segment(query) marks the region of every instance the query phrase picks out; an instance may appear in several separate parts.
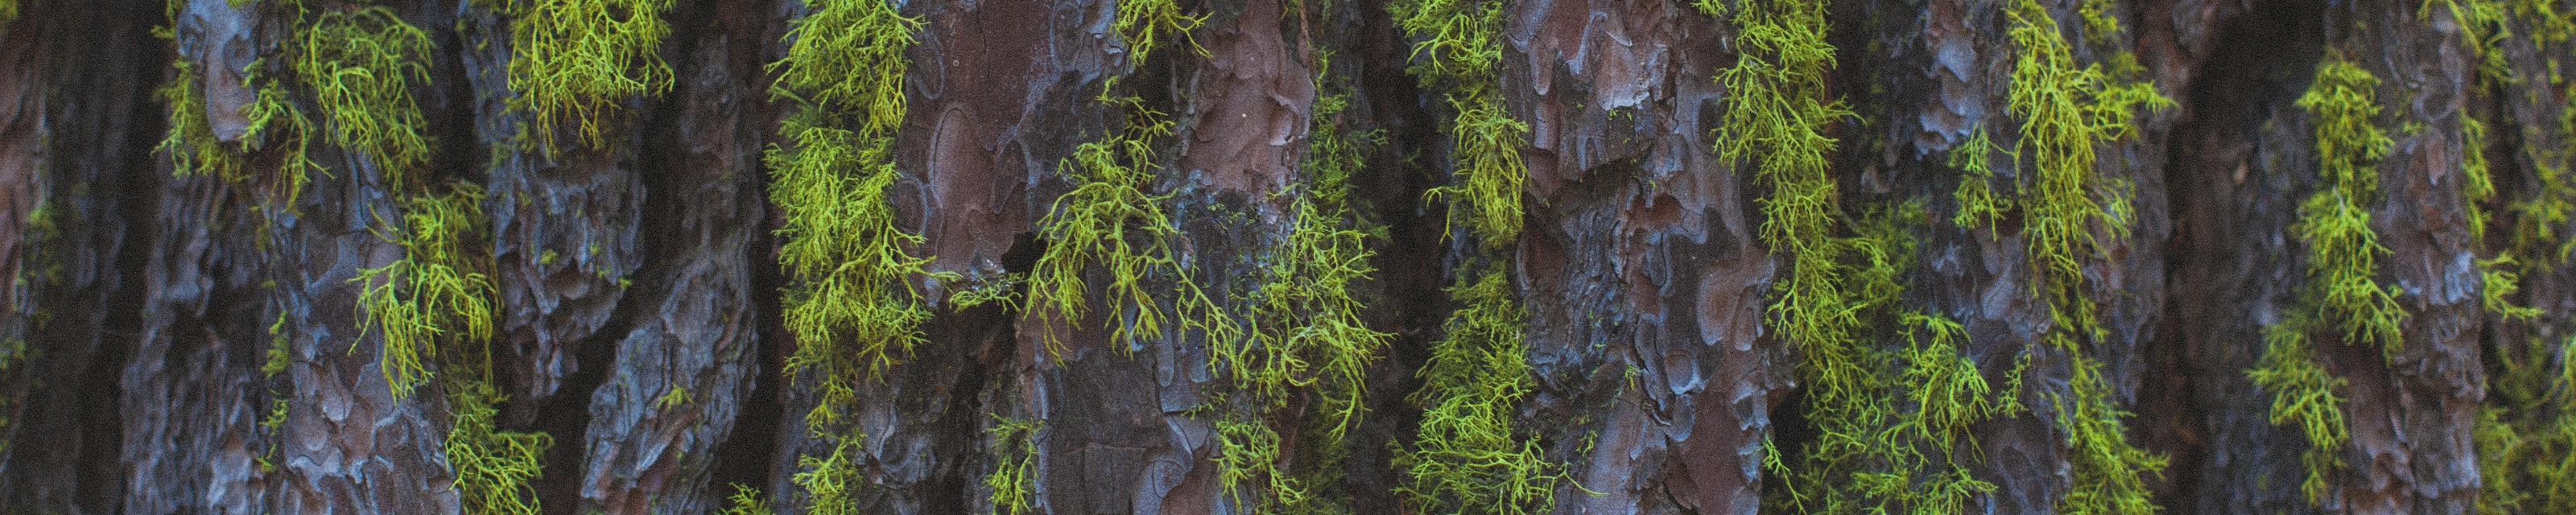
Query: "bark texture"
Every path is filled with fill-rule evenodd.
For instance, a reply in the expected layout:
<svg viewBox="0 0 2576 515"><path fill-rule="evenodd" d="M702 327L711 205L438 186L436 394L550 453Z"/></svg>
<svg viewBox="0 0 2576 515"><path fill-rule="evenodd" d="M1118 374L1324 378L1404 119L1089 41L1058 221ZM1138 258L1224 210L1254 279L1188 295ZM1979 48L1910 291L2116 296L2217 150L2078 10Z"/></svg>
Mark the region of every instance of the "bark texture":
<svg viewBox="0 0 2576 515"><path fill-rule="evenodd" d="M2576 508L2575 227L2576 108L2560 62L2576 58L2576 3L2558 0L471 0L0 0L0 361L0 514L1537 513L2559 513ZM2402 313L2385 341L2340 314L2318 198L2362 215L2371 286ZM2365 71L2366 124L2387 139L2346 144L2317 96L2337 66ZM418 32L428 46L391 65L331 61L329 48L380 49L387 39L313 37L351 18ZM1812 290L1849 300L1813 316L1789 298ZM436 218L425 198L466 198L459 218ZM2307 391L2267 373L2314 369ZM1492 272L1505 293L1481 297L1470 287ZM423 332L393 325L424 305ZM820 162L829 181L791 175Z"/></svg>

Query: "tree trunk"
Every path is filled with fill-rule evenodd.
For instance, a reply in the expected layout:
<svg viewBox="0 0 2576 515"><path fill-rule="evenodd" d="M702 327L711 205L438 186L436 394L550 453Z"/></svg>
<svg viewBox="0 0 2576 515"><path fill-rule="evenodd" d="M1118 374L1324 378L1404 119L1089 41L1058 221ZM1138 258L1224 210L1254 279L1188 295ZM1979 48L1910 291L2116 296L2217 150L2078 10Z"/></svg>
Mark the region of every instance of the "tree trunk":
<svg viewBox="0 0 2576 515"><path fill-rule="evenodd" d="M0 352L0 513L2125 513L2561 513L2576 509L2576 287L2571 90L2558 62L2576 54L2576 5L2562 0L1692 0L1042 1L684 0L0 0Z"/></svg>

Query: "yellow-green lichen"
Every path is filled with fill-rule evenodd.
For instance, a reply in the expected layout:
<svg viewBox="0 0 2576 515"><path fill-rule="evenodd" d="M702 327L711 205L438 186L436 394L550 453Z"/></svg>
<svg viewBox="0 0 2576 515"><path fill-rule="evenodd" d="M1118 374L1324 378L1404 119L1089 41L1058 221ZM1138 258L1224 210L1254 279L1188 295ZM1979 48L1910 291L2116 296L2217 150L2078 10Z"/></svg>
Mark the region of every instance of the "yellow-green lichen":
<svg viewBox="0 0 2576 515"><path fill-rule="evenodd" d="M776 515L775 511L771 510L758 489L738 483L734 483L730 485L735 492L727 498L726 507L718 514L723 515Z"/></svg>
<svg viewBox="0 0 2576 515"><path fill-rule="evenodd" d="M497 289L485 271L491 267L484 246L477 245L488 231L481 205L484 195L480 187L469 183L455 183L443 194L414 196L401 200L401 225L380 230L380 236L404 249L404 257L386 266L361 270L351 282L363 285L357 306L363 316L361 327L381 335L383 344L379 365L396 398L406 397L435 374L432 365L439 363L442 342L467 343L479 350L493 334ZM448 349L452 352L471 352L466 349Z"/></svg>
<svg viewBox="0 0 2576 515"><path fill-rule="evenodd" d="M1502 271L1471 275L1447 291L1461 305L1444 324L1445 336L1431 345L1433 354L1419 374L1423 385L1410 399L1424 408L1413 446L1400 452L1395 461L1407 474L1398 490L1417 510L1427 513L1527 514L1552 512L1557 485L1571 480L1561 466L1548 460L1537 439L1520 433L1514 422L1518 404L1535 386L1522 333L1527 317Z"/></svg>
<svg viewBox="0 0 2576 515"><path fill-rule="evenodd" d="M199 89L204 77L190 60L173 60L174 78L156 93L170 108L166 135L155 150L169 159L175 176L206 175L237 183L251 179L246 169L252 166L274 167L275 175L260 189L270 207L291 209L312 174L323 169L306 154L314 129L311 119L296 106L283 86L271 79L256 91L254 101L240 110L250 123L234 142L221 141L213 131L203 94ZM259 76L256 72L247 74L245 85Z"/></svg>
<svg viewBox="0 0 2576 515"><path fill-rule="evenodd" d="M2476 423L2474 437L2482 480L2482 494L2478 500L2479 513L2498 515L2517 513L2565 513L2576 509L2576 341L2563 343L2554 350L2540 338L2531 338L2524 346L2500 345L2494 351L2497 374L2490 377L2488 396Z"/></svg>
<svg viewBox="0 0 2576 515"><path fill-rule="evenodd" d="M2380 112L2375 90L2379 82L2369 71L2338 57L2319 64L2312 87L2296 101L2311 114L2320 176L2326 184L2299 206L2299 218L2290 231L2308 247L2308 266L2318 323L2339 331L2347 344L2373 344L2392 355L2402 347L2398 326L2405 315L2396 300L2397 290L2376 280L2376 257L2388 252L2370 226L2370 207L2380 202L2378 162L2394 145L2372 119Z"/></svg>
<svg viewBox="0 0 2576 515"><path fill-rule="evenodd" d="M454 415L443 449L455 476L454 483L463 504L462 514L471 515L539 515L541 507L531 483L542 475L540 459L553 442L550 434L539 432L515 432L499 430L495 424L498 403L505 399L490 382L487 369L483 377L446 382L449 405Z"/></svg>
<svg viewBox="0 0 2576 515"><path fill-rule="evenodd" d="M990 491L989 499L997 515L1012 515L1037 512L1036 453L1037 437L1043 421L995 416L994 424L986 431L990 435L988 455L995 459L994 470L983 478L983 486Z"/></svg>
<svg viewBox="0 0 2576 515"><path fill-rule="evenodd" d="M806 493L808 500L807 515L856 515L867 512L860 509L859 495L869 480L860 473L856 460L863 459L858 448L863 439L854 436L832 438L835 443L830 453L822 458L810 455L798 455L798 465L801 470L789 479Z"/></svg>
<svg viewBox="0 0 2576 515"><path fill-rule="evenodd" d="M1821 272L1835 278L1849 310L1829 328L1843 339L1799 341L1798 376L1806 391L1801 409L1818 435L1811 443L1783 451L1773 444L1764 458L1764 469L1782 478L1783 488L1771 492L1765 503L1793 512L1835 514L1858 513L1961 513L1975 496L1996 488L1968 471L1975 443L1968 426L2018 409L2010 397L2019 385L2010 383L2000 395L1963 351L1968 342L1965 327L1947 318L1901 307L1902 275L1913 259L1915 243L1910 231L1929 222L1918 202L1872 209L1851 224L1852 235L1831 237L1818 244L1840 258ZM1890 349L1873 340L1900 339L1904 346Z"/></svg>
<svg viewBox="0 0 2576 515"><path fill-rule="evenodd" d="M1455 170L1453 183L1431 189L1428 197L1447 202L1450 227L1464 226L1490 250L1514 242L1522 229L1522 188L1529 171L1518 149L1529 126L1511 118L1504 108L1499 90L1499 69L1502 53L1500 36L1504 13L1502 2L1489 0L1411 0L1388 4L1400 27L1408 36L1421 39L1411 47L1416 63L1409 69L1426 87L1446 86L1445 100L1456 112L1451 127L1450 159Z"/></svg>
<svg viewBox="0 0 2576 515"><path fill-rule="evenodd" d="M2037 276L2029 283L2034 296L2046 301L2053 323L2042 339L2068 362L2067 389L2040 392L2048 412L2064 433L2070 483L2056 508L2065 513L2143 515L2157 510L2147 491L2144 476L2162 471L2166 460L2127 442L2123 420L2130 414L2114 406L2111 381L2099 360L2087 355L2085 343L2106 340L2110 334L2097 318L2098 304L2087 292L2083 262L2109 256L2099 238L2125 238L2132 222L2129 183L2102 174L2098 147L2136 134L2135 110L2173 105L2148 82L2133 79L2144 72L2129 53L2114 53L2104 62L2077 66L2073 47L2056 17L2037 0L2016 0L2004 8L2015 56L2007 98L2008 111L2020 120L2013 154L2020 171L2014 203L2022 222L2019 229ZM2112 43L2120 27L2107 10L2089 2L2080 13L2088 42Z"/></svg>
<svg viewBox="0 0 2576 515"><path fill-rule="evenodd" d="M1095 265L1108 271L1110 283L1103 294L1110 305L1107 341L1129 352L1170 331L1200 334L1213 343L1241 338L1244 330L1239 321L1218 307L1174 253L1172 242L1180 232L1161 203L1169 197L1150 193L1159 164L1154 149L1161 138L1171 136L1175 122L1134 95L1119 95L1115 77L1104 81L1100 102L1125 116L1124 126L1114 125L1106 139L1081 144L1058 165L1058 173L1075 187L1055 200L1039 223L1039 237L1048 243L1028 277L1030 306L1041 323L1048 355L1059 358L1065 350L1064 329L1078 329L1092 313L1087 298L1090 286L1082 275ZM1177 33L1183 37L1203 19L1182 13L1172 0L1120 3L1114 26L1136 61L1163 45L1162 34ZM1148 281L1156 276L1170 281L1169 307L1158 300Z"/></svg>
<svg viewBox="0 0 2576 515"><path fill-rule="evenodd" d="M890 154L896 129L906 114L905 73L910 63L903 53L915 43L920 20L902 16L893 3L870 0L813 0L811 13L790 23L784 57L769 67L781 74L772 90L775 99L792 100L798 111L781 122L780 133L787 141L764 154L773 178L767 194L782 213L780 259L792 282L783 297L785 325L798 343L785 365L786 372L808 378L817 398L803 420L810 434L833 445L829 456L798 456L800 471L790 478L808 499L810 514L858 513L860 489L867 483L860 468L862 433L843 416L857 407L860 384L908 358L914 347L926 341L919 326L934 316L923 296L924 280L958 280L958 274L929 271L932 259L911 254L925 239L896 226L896 212L885 191L902 176Z"/></svg>
<svg viewBox="0 0 2576 515"><path fill-rule="evenodd" d="M401 186L409 175L426 165L430 154L426 120L411 91L414 84L428 85L430 78L426 64L432 44L424 31L401 20L392 10L382 7L369 7L353 10L324 12L297 34L294 67L304 85L312 90L326 122L330 142L365 156L382 169L386 184Z"/></svg>
<svg viewBox="0 0 2576 515"><path fill-rule="evenodd" d="M2246 373L2257 386L2273 394L2268 420L2274 425L2297 426L2310 445L2302 454L2302 462L2308 473L2301 489L2312 503L2320 501L2327 488L2327 474L2343 465L2340 455L2349 438L2342 407L2345 401L2335 390L2342 388L2347 382L2325 369L2313 352L2304 320L2294 319L2266 326L2264 330L2265 349L2256 367Z"/></svg>
<svg viewBox="0 0 2576 515"><path fill-rule="evenodd" d="M663 41L672 30L660 15L672 5L672 0L507 0L506 11L510 18L512 56L507 67L509 87L519 95L513 105L531 114L532 133L545 151L552 153L559 126L569 123L583 145L598 146L608 141L609 122L628 98L664 92L674 83L673 69L657 55Z"/></svg>

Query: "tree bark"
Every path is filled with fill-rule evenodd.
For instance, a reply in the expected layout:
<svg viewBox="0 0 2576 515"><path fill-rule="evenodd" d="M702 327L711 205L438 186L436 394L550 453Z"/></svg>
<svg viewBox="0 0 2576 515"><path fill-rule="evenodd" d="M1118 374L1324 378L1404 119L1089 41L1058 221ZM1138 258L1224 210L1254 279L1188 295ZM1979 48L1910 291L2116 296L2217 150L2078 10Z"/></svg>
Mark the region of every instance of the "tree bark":
<svg viewBox="0 0 2576 515"><path fill-rule="evenodd" d="M0 513L1699 513L1814 512L2557 513L2576 506L2576 383L2571 367L2571 87L2557 70L2576 47L2576 5L2562 0L2321 1L2161 0L1358 0L832 0L0 1L0 368ZM2350 187L2314 95L2326 64L2365 70L2385 153L2362 155L2371 279L2402 313L2392 342L2340 329L2312 203ZM306 70L326 53L306 40L327 16L378 10L431 42L400 69L338 63L340 90ZM2300 333L2335 409L2323 427L2283 406L2298 394L2252 371L2284 363L2272 338ZM1499 271L1518 320L1464 377L1451 366L1486 307L1466 287ZM812 127L840 133L829 211L788 175ZM1506 157L1518 235L1495 237L1472 219L1497 200L1465 188ZM1788 296L1829 283L1850 342L1813 339ZM457 240L431 244L420 198L480 190ZM415 263L450 263L489 314L436 303ZM1441 435L1449 394L1496 415L1494 444ZM393 159L355 127L411 114L422 160ZM388 299L431 308L422 352L375 299L377 284L405 285ZM1796 180L1822 181L1821 234L1790 231ZM2048 92L2065 92L2080 139L2052 132ZM808 269L801 238L831 238L838 266ZM1812 130L1813 139L1751 141L1746 122ZM1464 127L1485 94L1517 128ZM1956 325L1959 341L1936 360L1926 320ZM1813 179L1787 176L1798 148L1822 149ZM1822 13L1813 35L1776 33L1810 8ZM798 48L855 33L884 47ZM1832 52L1817 76L1778 64ZM429 376L408 385L399 363L417 356ZM820 334L799 313L848 317ZM1082 216L1109 216L1097 232L1063 229ZM1761 107L1813 100L1825 116ZM2061 176L2081 212L2056 212ZM890 96L840 94L883 81Z"/></svg>

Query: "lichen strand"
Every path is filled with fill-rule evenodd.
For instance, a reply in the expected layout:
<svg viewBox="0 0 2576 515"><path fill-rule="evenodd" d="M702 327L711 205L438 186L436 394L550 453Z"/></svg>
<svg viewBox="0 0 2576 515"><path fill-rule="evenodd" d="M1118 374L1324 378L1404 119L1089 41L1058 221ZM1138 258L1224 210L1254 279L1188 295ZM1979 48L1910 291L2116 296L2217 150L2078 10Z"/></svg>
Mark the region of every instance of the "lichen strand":
<svg viewBox="0 0 2576 515"><path fill-rule="evenodd" d="M498 430L494 420L498 414L497 404L506 399L492 384L487 372L485 377L447 382L449 405L454 413L451 428L443 444L466 515L539 515L541 507L531 482L543 475L540 459L553 443L551 435L543 432L515 432Z"/></svg>
<svg viewBox="0 0 2576 515"><path fill-rule="evenodd" d="M1759 233L1765 245L1788 260L1785 278L1773 284L1767 319L1783 339L1807 351L1803 364L1850 365L1823 361L1843 358L1831 349L1857 346L1859 322L1852 307L1863 293L1851 289L1863 283L1838 276L1843 248L1834 241L1839 195L1828 157L1836 142L1822 133L1832 122L1852 115L1825 87L1826 73L1835 66L1835 49L1826 39L1826 3L1819 0L1758 0L1741 2L1732 14L1739 54L1734 65L1718 73L1717 79L1730 93L1715 136L1715 151L1732 165L1753 167L1756 179L1770 191L1758 202L1765 218ZM1730 15L1718 0L1701 0L1696 7L1713 18Z"/></svg>
<svg viewBox="0 0 2576 515"><path fill-rule="evenodd" d="M595 147L607 143L610 117L619 114L620 104L632 96L662 93L673 84L673 69L658 56L659 47L672 30L660 15L672 5L672 0L508 0L506 10L510 17L512 56L507 67L509 87L519 95L512 105L530 113L531 133L546 153L556 150L555 138L562 124L570 123L582 144Z"/></svg>
<svg viewBox="0 0 2576 515"><path fill-rule="evenodd" d="M489 278L488 221L481 208L485 192L473 183L451 182L440 193L415 195L400 199L401 224L380 219L379 235L403 248L404 256L390 265L362 270L350 281L362 285L358 307L363 316L360 327L381 336L380 366L396 399L409 397L417 387L437 378L453 418L442 445L467 515L534 515L541 512L530 482L542 474L539 459L552 443L550 434L500 431L494 420L505 397L494 384L490 343L498 292Z"/></svg>
<svg viewBox="0 0 2576 515"><path fill-rule="evenodd" d="M453 183L444 194L414 196L401 200L401 226L378 230L381 236L405 249L403 258L385 266L360 270L350 281L362 285L357 307L363 315L361 327L381 335L380 367L396 398L407 397L436 373L431 366L440 363L442 351L489 360L485 347L493 332L497 289L486 272L491 266L489 257L478 250L488 226L481 205L484 191L471 183Z"/></svg>
<svg viewBox="0 0 2576 515"><path fill-rule="evenodd" d="M432 44L424 31L401 20L387 7L369 7L352 10L323 12L296 36L294 67L301 81L312 90L326 122L330 142L363 155L381 169L386 183L398 188L428 162L430 152L425 118L411 93L413 83L426 84L431 80L425 63Z"/></svg>
<svg viewBox="0 0 2576 515"><path fill-rule="evenodd" d="M1993 483L1975 478L1961 459L1976 446L1968 426L2014 410L2009 388L1999 394L1962 352L1968 342L1963 326L1949 319L1908 309L1900 304L1903 271L1914 261L1912 230L1930 221L1917 202L1872 209L1850 225L1852 235L1830 237L1815 245L1841 259L1821 264L1849 309L1827 328L1841 339L1799 341L1798 377L1806 389L1804 414L1819 436L1811 443L1786 451L1766 449L1765 468L1783 479L1784 488L1771 491L1764 501L1777 509L1806 513L1961 513L1974 496L1995 489ZM1902 347L1890 348L1875 341L1903 341Z"/></svg>
<svg viewBox="0 0 2576 515"><path fill-rule="evenodd" d="M1120 95L1114 77L1104 82L1100 102L1126 119L1104 139L1082 144L1058 165L1058 172L1075 187L1055 200L1040 223L1039 236L1049 243L1029 275L1029 306L1044 324L1043 338L1050 357L1061 357L1065 351L1064 329L1078 329L1091 314L1084 272L1097 265L1110 275L1105 297L1111 306L1108 341L1126 352L1142 348L1146 341L1170 334L1201 334L1211 343L1243 339L1245 329L1234 316L1220 309L1174 253L1172 242L1180 232L1162 203L1170 196L1149 193L1160 165L1154 150L1160 139L1171 136L1175 122L1134 95ZM1183 14L1172 0L1122 2L1113 25L1131 53L1131 66L1142 62L1143 57L1168 43L1166 36L1176 34L1186 41L1205 16ZM1158 278L1169 283L1168 291L1157 292L1151 281ZM1167 307L1156 294L1171 301Z"/></svg>
<svg viewBox="0 0 2576 515"><path fill-rule="evenodd" d="M2381 110L2374 93L2379 81L2370 72L2349 61L2334 57L2320 64L2311 87L2296 103L2312 115L2319 173L2325 184L2298 207L2299 218L2290 232L2308 247L2309 295L2318 328L2338 331L2347 344L2372 344L2393 356L2402 346L2399 331L2404 312L2397 302L2394 285L2383 285L2375 278L2377 257L2388 252L2370 226L2371 207L2381 202L2376 164L2394 145L2372 120Z"/></svg>
<svg viewBox="0 0 2576 515"><path fill-rule="evenodd" d="M990 437L987 455L995 458L994 470L983 478L983 486L990 491L989 499L997 515L1012 515L1037 512L1036 443L1043 421L996 416L993 425L986 431Z"/></svg>
<svg viewBox="0 0 2576 515"><path fill-rule="evenodd" d="M800 110L780 122L784 144L770 148L764 156L774 178L767 193L782 213L780 260L792 281L784 295L784 324L799 344L785 362L785 371L810 383L817 396L803 422L813 437L833 443L828 456L801 455L792 481L802 491L812 514L859 513L864 435L845 415L857 407L860 384L908 358L914 347L926 341L919 326L933 316L922 291L923 281L959 279L958 274L928 271L932 259L911 254L925 239L896 227L896 213L885 191L901 176L890 153L894 132L905 115L904 82L909 63L902 53L914 44L920 21L901 15L893 4L872 0L814 0L811 14L793 21L786 37L787 54L769 67L781 73L773 92L777 99L794 101Z"/></svg>
<svg viewBox="0 0 2576 515"><path fill-rule="evenodd" d="M2334 391L2346 385L2345 379L2333 376L2314 356L2304 321L2271 324L2264 329L2265 350L2256 367L2246 374L2257 386L2274 395L2267 420L2274 425L2298 427L2310 446L2302 453L2302 463L2308 472L2301 489L2311 503L2320 502L2327 488L2326 474L2344 465L2340 456L2349 439L2342 407L2346 401Z"/></svg>
<svg viewBox="0 0 2576 515"><path fill-rule="evenodd" d="M248 169L253 166L274 169L274 175L257 188L263 205L273 210L293 209L311 175L324 169L307 155L314 128L312 120L297 107L284 87L272 80L258 90L253 103L242 108L250 123L235 143L218 140L207 117L205 98L198 88L203 79L191 60L173 60L174 78L157 91L157 96L170 106L167 131L155 150L170 160L175 177L206 175L237 183L252 179ZM255 67L245 80L256 81L261 74Z"/></svg>
<svg viewBox="0 0 2576 515"><path fill-rule="evenodd" d="M1453 183L1431 189L1428 197L1447 202L1450 226L1464 226L1489 251L1514 242L1522 229L1522 188L1529 171L1519 151L1523 135L1529 131L1527 124L1509 118L1498 91L1504 9L1500 1L1456 0L1408 0L1388 4L1401 29L1419 41L1412 46L1415 63L1408 71L1418 77L1425 87L1446 87L1445 100L1456 112L1451 129L1450 161L1455 170Z"/></svg>
<svg viewBox="0 0 2576 515"><path fill-rule="evenodd" d="M2065 434L2071 482L2057 509L2073 514L2148 514L2157 510L2146 489L2143 476L2163 470L2165 459L2128 443L2122 419L2130 415L2113 406L2111 379L2102 374L2102 363L2086 354L2083 342L2105 340L2108 330L2097 321L2098 305L2086 292L2083 261L2108 255L2097 237L2124 238L2132 224L2129 184L2101 174L2097 147L2136 134L2134 113L2139 107L2160 108L2173 105L2147 82L2133 78L2143 72L2130 53L2114 53L2107 62L2076 66L2072 46L2056 18L2038 0L2016 0L2006 8L2007 34L2016 52L2007 99L2009 109L2020 121L2013 155L2022 172L2014 203L2021 216L2020 232L2036 269L2031 292L2048 303L2053 327L2042 339L2064 356L2069 370L2067 389L2041 392L2049 412ZM2094 2L2080 12L2090 42L2114 41L2120 24Z"/></svg>
<svg viewBox="0 0 2576 515"><path fill-rule="evenodd" d="M1237 505L1263 513L1329 513L1340 509L1338 503L1322 497L1321 486L1331 485L1349 433L1359 420L1366 367L1378 357L1393 335L1368 328L1362 317L1364 306L1350 289L1374 272L1363 228L1348 206L1349 185L1343 180L1360 169L1362 146L1370 141L1371 133L1347 134L1338 126L1338 115L1347 105L1348 85L1321 73L1317 82L1343 90L1320 97L1315 103L1313 135L1301 167L1306 181L1288 195L1295 200L1291 230L1270 247L1258 285L1247 295L1246 338L1212 342L1211 368L1233 379L1233 389L1217 401L1232 408L1218 417L1220 485ZM1287 456L1282 448L1313 449L1311 456ZM1290 420L1304 422L1276 428L1265 421ZM1281 440L1307 438L1293 446L1284 448ZM1290 412L1290 406L1306 406L1310 412Z"/></svg>
<svg viewBox="0 0 2576 515"><path fill-rule="evenodd" d="M1424 386L1410 398L1424 409L1414 445L1398 454L1396 463L1407 475L1398 491L1422 513L1528 514L1552 512L1555 492L1559 484L1571 480L1562 467L1548 460L1537 439L1519 433L1513 420L1520 402L1534 387L1523 334L1527 315L1518 302L1504 272L1492 271L1447 289L1451 297L1462 306L1444 323L1445 336L1431 345L1432 355L1419 374Z"/></svg>
<svg viewBox="0 0 2576 515"><path fill-rule="evenodd" d="M2555 348L2535 337L2522 346L2502 345L2495 349L2496 374L2490 377L2489 393L2475 426L2474 440L2477 447L2483 494L2477 502L2481 514L2542 513L2571 513L2576 511L2576 341L2565 342Z"/></svg>

